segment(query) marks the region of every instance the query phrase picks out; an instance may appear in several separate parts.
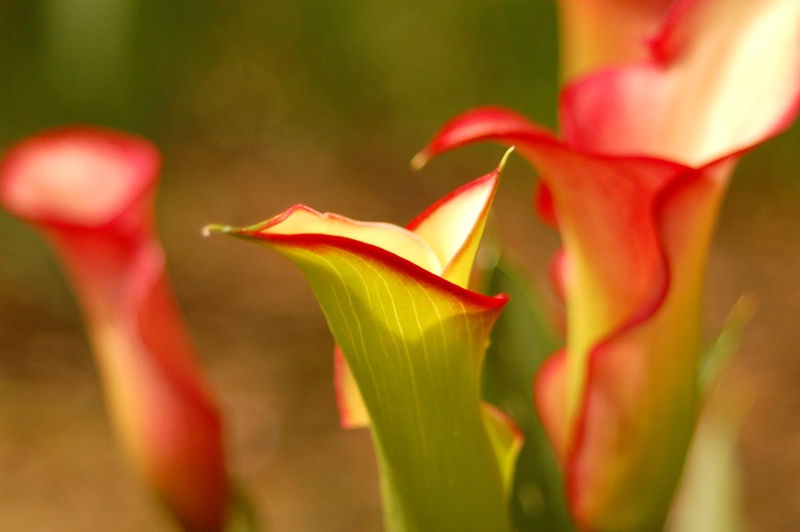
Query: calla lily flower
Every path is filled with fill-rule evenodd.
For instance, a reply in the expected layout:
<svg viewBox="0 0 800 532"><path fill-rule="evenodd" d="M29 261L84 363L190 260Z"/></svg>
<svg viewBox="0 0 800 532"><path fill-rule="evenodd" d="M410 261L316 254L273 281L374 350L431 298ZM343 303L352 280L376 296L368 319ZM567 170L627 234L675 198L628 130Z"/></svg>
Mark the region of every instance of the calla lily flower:
<svg viewBox="0 0 800 532"><path fill-rule="evenodd" d="M510 111L498 108L475 109L451 120L415 159L417 165L449 149L486 139L512 145L539 169L543 185L537 202L541 213L560 229L564 248L555 264L557 287L566 300L568 322L566 347L545 364L534 383L537 407L564 466L569 503L576 523L584 530L654 530L662 527L693 430L699 401L698 378L702 285L707 252L719 204L738 157L787 127L796 114L800 100L800 4L795 0L744 2L737 0L699 0L675 3L661 31L652 40L648 59L589 75L566 87L561 98L562 139Z"/></svg>
<svg viewBox="0 0 800 532"><path fill-rule="evenodd" d="M145 140L101 129L74 128L46 132L17 144L7 153L0 169L0 201L7 210L39 228L57 251L82 305L108 403L109 413L122 444L136 469L167 506L186 531L213 531L222 530L228 498L220 416L198 365L165 276L164 253L153 231L153 201L160 163L158 151Z"/></svg>
<svg viewBox="0 0 800 532"><path fill-rule="evenodd" d="M481 368L491 329L506 300L504 296L488 297L464 289L499 179L499 169L458 189L422 213L406 228L384 223L359 222L334 214L323 214L299 204L270 220L250 227L209 226L206 231L226 233L262 243L288 257L307 276L363 400L376 447L382 482L387 531L431 530L510 531L508 496L516 456L521 444L519 433L509 419L480 401Z"/></svg>

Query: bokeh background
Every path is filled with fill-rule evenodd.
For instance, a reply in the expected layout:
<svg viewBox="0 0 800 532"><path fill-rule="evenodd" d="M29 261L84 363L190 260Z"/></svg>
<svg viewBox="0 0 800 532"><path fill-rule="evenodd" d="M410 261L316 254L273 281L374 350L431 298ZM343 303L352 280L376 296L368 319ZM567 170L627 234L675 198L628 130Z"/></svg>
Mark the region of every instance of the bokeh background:
<svg viewBox="0 0 800 532"><path fill-rule="evenodd" d="M298 202L357 218L407 223L420 210L451 189L494 168L504 150L484 145L447 155L418 173L409 170L409 159L447 118L474 105L507 104L554 128L557 96L555 0L422 0L318 1L3 0L0 4L0 147L47 127L89 122L150 137L163 150L164 168L157 208L171 277L187 321L226 415L232 467L261 513L265 528L277 531L379 531L381 520L374 460L367 432L339 430L331 381L331 338L308 287L289 263L265 249L222 237L202 239L199 228L210 222L243 224L263 220ZM49 249L33 231L0 212L0 531L133 531L169 529L162 516L122 461L106 422L102 398L77 306ZM755 531L800 529L800 175L800 130L797 126L743 161L724 207L709 264L707 318L709 339L740 294L748 292L760 303L739 354L716 394L741 418L738 446L743 475L744 510ZM546 300L546 260L557 245L556 236L534 219L529 205L535 174L520 158L511 158L498 199L493 229L522 261Z"/></svg>

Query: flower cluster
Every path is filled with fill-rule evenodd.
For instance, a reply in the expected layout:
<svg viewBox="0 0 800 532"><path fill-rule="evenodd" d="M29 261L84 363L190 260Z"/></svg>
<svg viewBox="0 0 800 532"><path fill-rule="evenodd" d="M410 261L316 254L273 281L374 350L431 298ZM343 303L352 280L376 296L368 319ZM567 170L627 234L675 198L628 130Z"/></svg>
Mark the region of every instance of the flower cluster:
<svg viewBox="0 0 800 532"><path fill-rule="evenodd" d="M562 469L571 519L580 530L615 531L660 530L664 525L701 406L701 319L704 270L717 212L738 158L789 126L800 108L800 1L790 0L561 0L563 90L560 99L560 136L508 109L487 106L469 111L449 121L414 159L416 167L449 150L486 139L513 147L540 171L536 203L540 216L558 230L564 247L553 260L552 275L567 312L566 344L541 366L534 381L535 405ZM308 278L335 340L335 379L343 426L369 426L375 443L387 531L507 531L515 528L508 505L523 434L513 420L482 399L482 368L492 329L508 298L478 294L469 285L473 264L509 150L497 170L464 185L432 205L406 226L359 221L297 205L262 223L247 227L207 226L206 233L224 233L264 245L290 259ZM135 468L186 530L211 531L224 529L232 499L225 465L221 418L181 322L165 274L164 253L154 232L152 204L160 162L156 149L142 139L93 127L45 132L10 149L0 167L0 205L40 229L58 253L81 301L115 428Z"/></svg>

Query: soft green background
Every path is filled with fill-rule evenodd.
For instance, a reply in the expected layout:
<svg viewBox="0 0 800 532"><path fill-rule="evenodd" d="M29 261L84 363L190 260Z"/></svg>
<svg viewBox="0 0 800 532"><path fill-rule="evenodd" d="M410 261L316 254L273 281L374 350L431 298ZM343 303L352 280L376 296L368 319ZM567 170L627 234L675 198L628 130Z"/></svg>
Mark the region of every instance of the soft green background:
<svg viewBox="0 0 800 532"><path fill-rule="evenodd" d="M418 174L408 170L408 161L443 121L469 107L485 104L508 105L551 127L556 123L556 61L555 6L551 0L319 1L4 0L0 5L0 147L41 129L72 123L92 123L142 134L162 147L165 167L157 211L175 288L228 417L233 466L275 530L372 531L380 522L374 466L367 434L338 430L330 385L330 339L318 308L298 273L279 258L226 239L200 239L199 228L210 221L244 224L264 219L297 202L355 217L404 223L447 190L493 169L503 153L501 147L476 147L446 156ZM33 232L0 212L0 530L82 530L143 530L162 524L119 458L105 424L100 396L76 307L50 252ZM800 261L800 129L796 128L745 160L723 212L709 270L708 330L713 331L741 291L752 291L762 304L732 375L723 384L744 416L741 441L748 488L747 507L759 530L787 529L800 524L800 401L796 392L800 379L800 290L796 287ZM533 172L516 157L505 171L495 228L529 266L529 275L539 287L546 285L546 258L556 245L555 236L535 221L529 210Z"/></svg>
<svg viewBox="0 0 800 532"><path fill-rule="evenodd" d="M70 122L95 122L136 131L162 141L190 133L214 136L236 148L264 147L289 138L313 139L325 148L353 153L367 139L378 145L390 141L397 147L386 152L412 151L445 118L469 106L490 101L515 106L553 125L555 52L554 6L545 0L525 1L422 2L418 1L323 2L310 0L230 2L103 0L54 0L38 2L6 0L0 8L4 142L39 128Z"/></svg>

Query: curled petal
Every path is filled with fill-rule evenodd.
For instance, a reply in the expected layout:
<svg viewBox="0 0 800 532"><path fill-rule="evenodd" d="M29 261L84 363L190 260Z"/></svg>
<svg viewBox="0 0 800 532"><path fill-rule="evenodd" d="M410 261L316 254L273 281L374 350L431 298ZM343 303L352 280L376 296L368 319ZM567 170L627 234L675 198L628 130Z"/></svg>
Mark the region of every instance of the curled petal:
<svg viewBox="0 0 800 532"><path fill-rule="evenodd" d="M561 102L561 121L565 138L574 147L603 154L657 156L698 167L750 147L788 127L800 106L800 4L794 0L766 0L760 1L720 0L705 1L691 0L677 3L654 47L658 60L605 71L579 80L565 89Z"/></svg>
<svg viewBox="0 0 800 532"><path fill-rule="evenodd" d="M474 109L462 114L450 121L442 127L424 149L414 156L411 163L414 168L421 168L432 158L446 151L482 140L512 139L518 136L544 139L556 140L555 135L531 122L519 114L504 108L488 106Z"/></svg>
<svg viewBox="0 0 800 532"><path fill-rule="evenodd" d="M432 205L410 223L407 228L426 242L435 250L443 266L441 274L444 278L462 287L467 286L491 205L499 182L500 174L511 151L508 151L496 170L457 189Z"/></svg>

